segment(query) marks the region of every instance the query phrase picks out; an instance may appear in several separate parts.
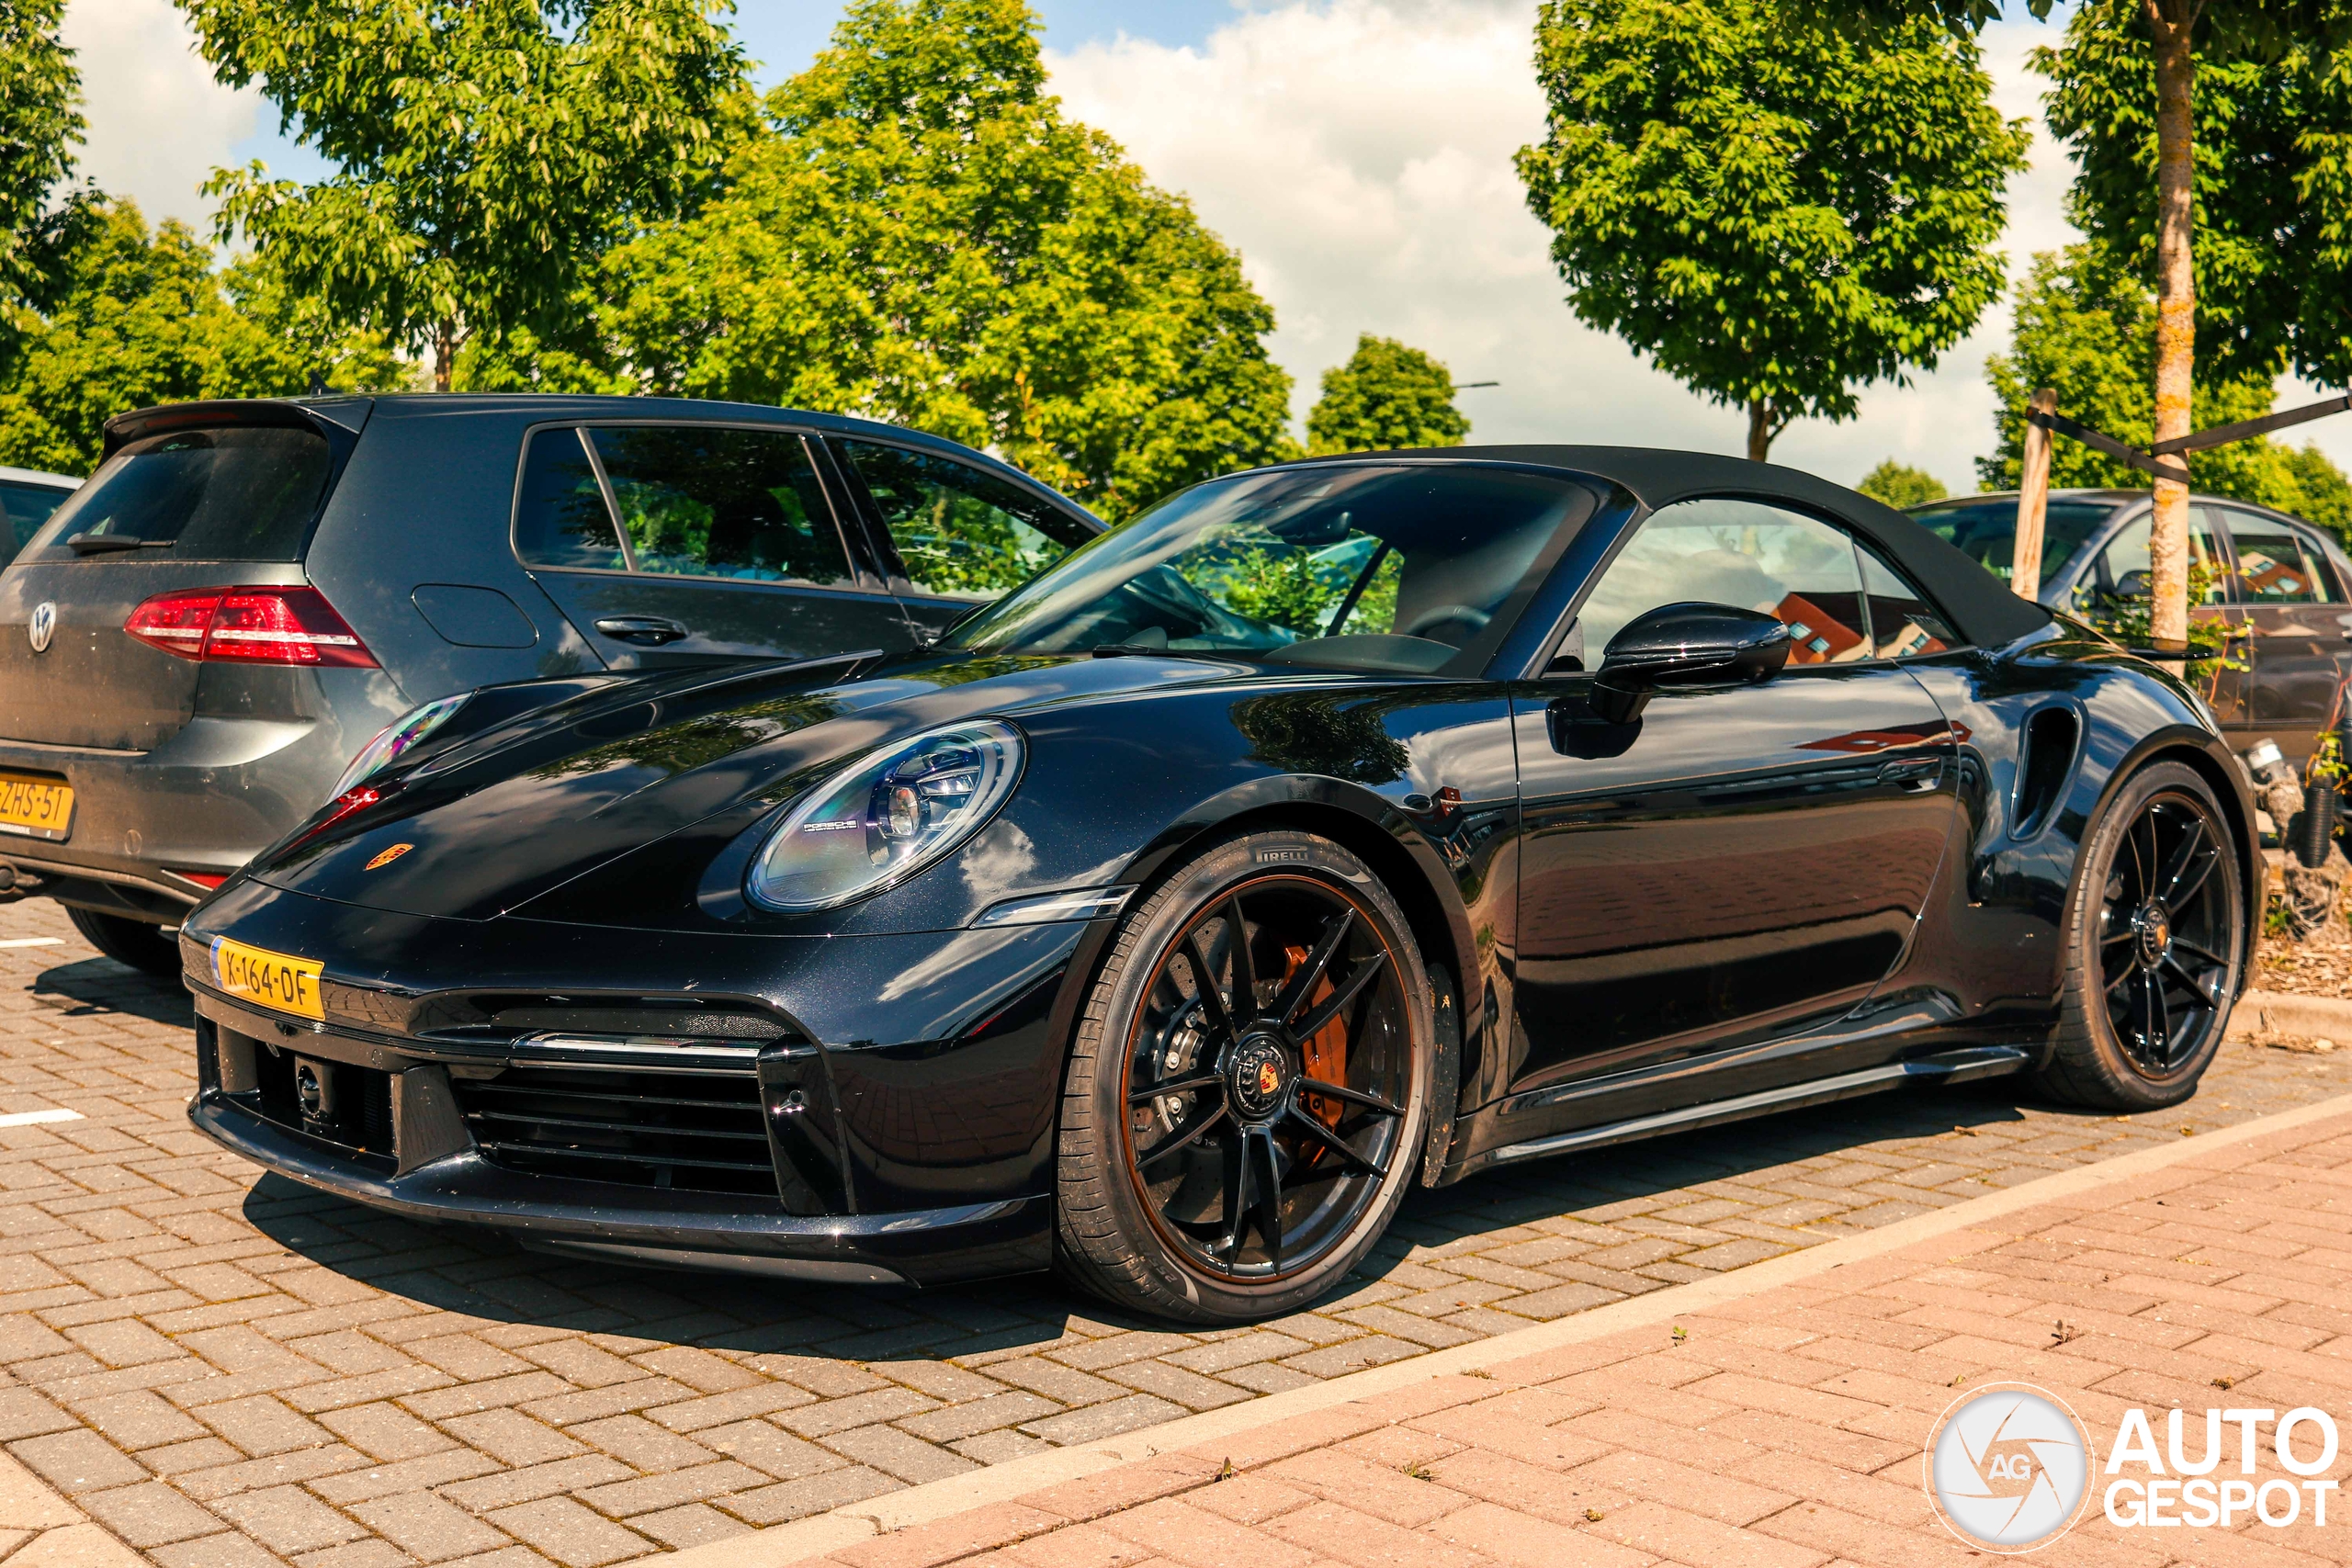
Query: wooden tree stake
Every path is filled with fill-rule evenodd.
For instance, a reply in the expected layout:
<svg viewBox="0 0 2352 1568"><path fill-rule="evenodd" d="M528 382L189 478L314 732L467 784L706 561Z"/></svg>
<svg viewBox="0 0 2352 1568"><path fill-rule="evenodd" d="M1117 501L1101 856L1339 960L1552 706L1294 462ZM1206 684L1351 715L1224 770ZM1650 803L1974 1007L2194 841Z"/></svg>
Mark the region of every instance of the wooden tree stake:
<svg viewBox="0 0 2352 1568"><path fill-rule="evenodd" d="M2046 513L2052 456L2052 434L2046 425L2030 421L2025 427L2021 479L2013 544L2012 592L2030 601L2037 600L2041 584ZM2030 403L2031 411L2046 415L2055 412L2056 390L2045 388L2034 392Z"/></svg>

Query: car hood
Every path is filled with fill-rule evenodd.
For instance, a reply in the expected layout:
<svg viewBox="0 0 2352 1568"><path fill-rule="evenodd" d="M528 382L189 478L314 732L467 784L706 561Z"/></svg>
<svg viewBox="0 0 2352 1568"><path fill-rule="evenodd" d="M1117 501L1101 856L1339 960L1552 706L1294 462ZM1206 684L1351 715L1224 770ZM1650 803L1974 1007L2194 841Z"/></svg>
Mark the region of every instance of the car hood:
<svg viewBox="0 0 2352 1568"><path fill-rule="evenodd" d="M983 716L1009 717L1158 687L1241 678L1247 667L1192 659L1047 656L948 657L897 662L845 678L841 661L812 671L787 666L668 674L568 693L530 720L449 749L385 780L381 803L336 821L323 813L248 866L245 875L286 890L412 915L492 919L617 858L722 813L757 819L865 752L936 727Z"/></svg>

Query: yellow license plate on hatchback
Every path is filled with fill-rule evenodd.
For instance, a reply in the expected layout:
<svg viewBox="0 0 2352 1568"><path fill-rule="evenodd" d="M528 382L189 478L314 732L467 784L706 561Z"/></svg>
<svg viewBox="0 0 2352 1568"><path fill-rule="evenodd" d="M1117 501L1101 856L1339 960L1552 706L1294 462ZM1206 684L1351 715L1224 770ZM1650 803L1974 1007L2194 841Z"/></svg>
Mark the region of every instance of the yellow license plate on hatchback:
<svg viewBox="0 0 2352 1568"><path fill-rule="evenodd" d="M73 816L74 797L73 788L62 781L0 772L0 830L51 840L66 839Z"/></svg>
<svg viewBox="0 0 2352 1568"><path fill-rule="evenodd" d="M321 1021L323 1016L320 987L322 968L318 962L246 945L217 937L210 947L215 982L228 994L269 1009Z"/></svg>

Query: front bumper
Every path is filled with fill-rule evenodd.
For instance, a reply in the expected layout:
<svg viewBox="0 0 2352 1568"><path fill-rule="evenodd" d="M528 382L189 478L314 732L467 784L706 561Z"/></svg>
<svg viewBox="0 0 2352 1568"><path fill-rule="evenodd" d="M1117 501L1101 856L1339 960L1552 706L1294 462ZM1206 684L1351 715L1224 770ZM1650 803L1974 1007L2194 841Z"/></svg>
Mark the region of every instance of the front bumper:
<svg viewBox="0 0 2352 1568"><path fill-rule="evenodd" d="M1043 1269L1050 1261L1051 1200L1043 1196L906 1213L807 1217L735 1211L723 1204L683 1201L713 1195L665 1193L658 1208L638 1189L514 1174L491 1164L473 1149L455 1153L401 1174L353 1158L348 1151L263 1119L216 1089L198 1094L188 1108L194 1127L225 1147L282 1176L375 1209L424 1221L474 1224L509 1231L527 1248L659 1268L695 1269L821 1282L934 1285Z"/></svg>
<svg viewBox="0 0 2352 1568"><path fill-rule="evenodd" d="M662 932L503 919L483 922L389 915L238 880L183 927L181 949L198 1014L198 1082L190 1120L213 1140L291 1179L397 1213L508 1228L526 1246L669 1266L707 1267L803 1278L936 1283L1040 1269L1050 1265L1055 1115L1070 1013L1108 921L842 939ZM323 1021L291 1018L231 997L210 971L214 936L322 961ZM610 1022L614 1009L655 1001L684 1011L634 1032ZM317 1104L302 1100L305 1064Z"/></svg>

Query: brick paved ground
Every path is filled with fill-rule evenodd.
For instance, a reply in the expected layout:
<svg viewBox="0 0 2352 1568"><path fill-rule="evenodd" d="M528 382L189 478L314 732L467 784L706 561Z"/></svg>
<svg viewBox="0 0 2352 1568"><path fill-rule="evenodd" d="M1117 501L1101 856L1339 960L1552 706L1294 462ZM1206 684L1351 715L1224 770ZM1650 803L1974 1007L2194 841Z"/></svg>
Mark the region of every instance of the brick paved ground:
<svg viewBox="0 0 2352 1568"><path fill-rule="evenodd" d="M1879 1098L1487 1177L1415 1200L1362 1277L1314 1312L1245 1331L1199 1335L1122 1321L1043 1280L921 1295L742 1283L560 1261L375 1215L259 1173L193 1134L182 1113L191 1083L187 1000L89 953L53 905L0 906L0 942L59 939L53 946L0 947L0 1112L64 1105L88 1121L0 1130L0 1444L164 1565L384 1568L411 1562L604 1565L738 1532L1059 1444L1087 1440L1511 1329L1873 1226L2065 1167L2352 1089L2352 1056L2231 1046L2190 1107L2127 1122L2021 1105L1997 1085L1936 1097Z"/></svg>
<svg viewBox="0 0 2352 1568"><path fill-rule="evenodd" d="M2304 1493L2294 1523L2272 1529L2241 1509L2232 1529L2177 1528L2119 1528L2103 1517L2101 1464L2129 1408L2154 1413L2159 1445L2172 1407L2343 1408L2352 1401L2352 1265L2344 1212L2352 1200L2352 1121L2340 1116L2184 1162L1692 1314L1396 1390L1111 1470L838 1550L811 1568L1634 1568L1663 1562L1714 1568L1943 1568L1984 1561L1936 1521L1922 1485L1924 1445L1956 1391L1992 1381L2025 1381L2057 1394L2085 1421L2094 1450L2089 1509L2038 1562L2104 1568L2311 1568L2352 1561L2352 1518L2338 1499L2321 1528ZM2301 1483L2279 1465L2265 1428L2253 1485ZM2352 1476L2349 1452L2313 1479ZM2241 1473L2232 1442L2215 1479ZM2312 1461L2320 1444L2305 1428L2297 1451Z"/></svg>

